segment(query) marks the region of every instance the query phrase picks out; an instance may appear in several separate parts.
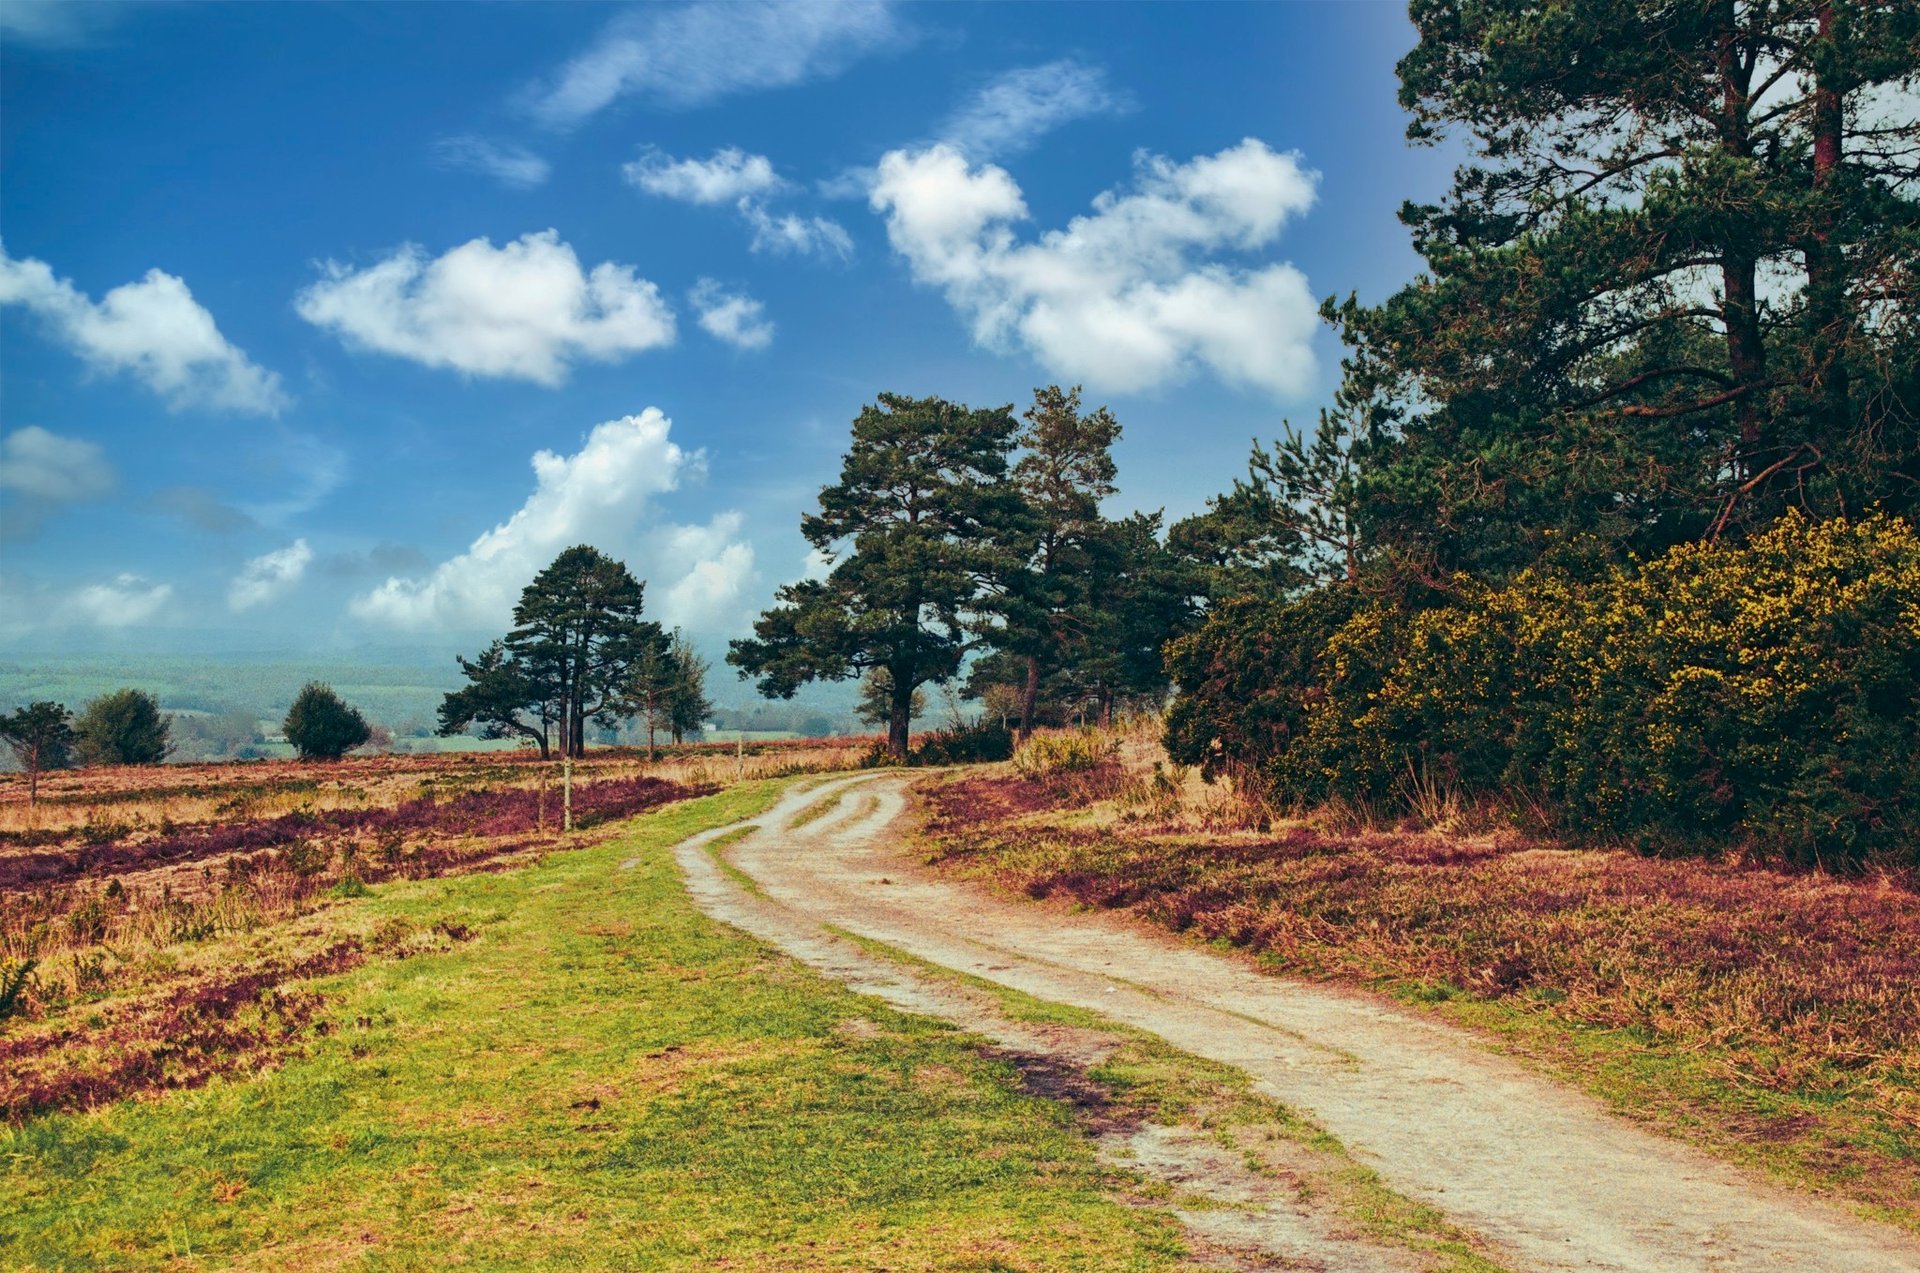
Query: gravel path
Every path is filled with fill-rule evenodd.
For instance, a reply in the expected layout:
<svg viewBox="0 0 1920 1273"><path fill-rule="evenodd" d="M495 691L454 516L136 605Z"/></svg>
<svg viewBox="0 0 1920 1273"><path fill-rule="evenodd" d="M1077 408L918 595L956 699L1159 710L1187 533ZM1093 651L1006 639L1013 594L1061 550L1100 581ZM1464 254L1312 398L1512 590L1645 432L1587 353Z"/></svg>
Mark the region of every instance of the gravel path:
<svg viewBox="0 0 1920 1273"><path fill-rule="evenodd" d="M1317 1121L1403 1194L1432 1204L1485 1239L1516 1268L1547 1270L1699 1270L1920 1271L1920 1240L1798 1195L1624 1122L1588 1098L1526 1072L1450 1027L1364 996L1264 975L1243 962L1096 914L1068 917L941 878L901 849L896 823L907 810L906 777L885 774L832 781L787 797L724 855L755 883L752 895L723 875L697 838L679 850L693 896L710 913L774 943L838 979L914 1010L959 1020L951 994L832 936L826 924L891 944L919 958L1152 1032L1186 1051L1244 1069L1262 1091ZM1308 1267L1392 1267L1390 1262L1323 1247L1294 1254ZM837 808L789 830L801 810L839 795ZM994 1035L993 1021L959 1022Z"/></svg>

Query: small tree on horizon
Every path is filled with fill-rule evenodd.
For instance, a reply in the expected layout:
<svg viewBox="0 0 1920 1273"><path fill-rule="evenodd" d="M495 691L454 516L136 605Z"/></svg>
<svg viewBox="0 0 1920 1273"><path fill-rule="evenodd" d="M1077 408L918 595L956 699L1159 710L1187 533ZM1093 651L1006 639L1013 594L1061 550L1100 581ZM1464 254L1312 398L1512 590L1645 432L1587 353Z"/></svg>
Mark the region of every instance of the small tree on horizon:
<svg viewBox="0 0 1920 1273"><path fill-rule="evenodd" d="M156 697L135 688L125 688L90 701L74 726L77 753L82 763L106 765L150 765L162 763L173 751L170 736L172 718L162 715Z"/></svg>
<svg viewBox="0 0 1920 1273"><path fill-rule="evenodd" d="M28 775L29 783L29 810L33 810L37 797L38 777L43 770L65 768L70 764L74 737L69 710L59 703L41 700L0 719L0 738L5 740Z"/></svg>
<svg viewBox="0 0 1920 1273"><path fill-rule="evenodd" d="M370 727L360 712L345 702L326 684L314 680L306 684L297 695L286 716L283 727L288 742L294 746L302 760L338 760L347 752L367 742L372 735Z"/></svg>

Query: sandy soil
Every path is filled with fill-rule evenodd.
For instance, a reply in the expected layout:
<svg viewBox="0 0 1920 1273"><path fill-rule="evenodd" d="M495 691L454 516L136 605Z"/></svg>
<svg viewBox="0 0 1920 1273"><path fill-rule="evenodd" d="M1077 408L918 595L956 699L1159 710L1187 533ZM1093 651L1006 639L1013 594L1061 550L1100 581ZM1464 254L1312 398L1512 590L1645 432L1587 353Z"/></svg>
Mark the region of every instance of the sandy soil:
<svg viewBox="0 0 1920 1273"><path fill-rule="evenodd" d="M1010 1048L1084 1067L1091 1043L1005 1021L985 1000L871 957L826 930L828 924L891 944L922 959L1152 1032L1186 1051L1244 1069L1262 1091L1317 1121L1403 1194L1434 1205L1483 1238L1513 1267L1546 1270L1716 1270L1920 1271L1920 1240L1778 1187L1629 1124L1586 1097L1529 1074L1449 1027L1372 998L1261 974L1246 963L1099 915L1067 917L940 878L902 850L897 824L907 809L906 778L880 775L830 781L790 795L757 822L761 830L728 846L726 858L755 881L754 895L725 877L697 837L678 851L693 894L702 907L853 986L906 1008L956 1021ZM1249 1242L1292 1266L1345 1269L1403 1267L1397 1254L1368 1247L1323 1214L1250 1196L1206 1144L1162 1130L1128 1129L1132 1165L1207 1197L1271 1212L1271 1234L1240 1232L1217 1245L1244 1251ZM807 806L839 795L837 808L795 829L787 826Z"/></svg>

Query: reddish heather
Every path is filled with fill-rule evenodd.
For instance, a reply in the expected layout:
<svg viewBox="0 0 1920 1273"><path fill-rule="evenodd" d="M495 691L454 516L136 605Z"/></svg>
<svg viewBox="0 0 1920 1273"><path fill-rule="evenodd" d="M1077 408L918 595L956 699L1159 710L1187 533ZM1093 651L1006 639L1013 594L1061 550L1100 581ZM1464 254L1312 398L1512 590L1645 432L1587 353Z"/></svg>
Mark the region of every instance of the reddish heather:
<svg viewBox="0 0 1920 1273"><path fill-rule="evenodd" d="M1844 1163L1855 1135L1895 1146L1887 1188L1910 1204L1920 1196L1920 896L1892 880L1846 880L1725 863L1650 859L1619 851L1561 851L1429 834L1329 835L1303 828L1255 839L1050 825L1048 798L1031 783L973 779L927 790L937 859L1027 894L1134 913L1155 923L1256 951L1286 972L1512 1003L1577 1025L1623 1029L1653 1052L1684 1055L1730 1089L1788 1093L1805 1102L1851 1101L1825 1145ZM1766 1117L1750 1116L1744 1132L1760 1139L1782 1133Z"/></svg>
<svg viewBox="0 0 1920 1273"><path fill-rule="evenodd" d="M215 1076L250 1071L289 1047L311 1022L323 999L309 989L282 989L282 983L329 975L355 967L366 958L359 941L346 940L298 961L273 961L221 979L198 982L140 1000L114 1012L105 1027L77 1036L69 1029L0 1040L0 1115L17 1122L39 1112L89 1108L144 1091L201 1086Z"/></svg>
<svg viewBox="0 0 1920 1273"><path fill-rule="evenodd" d="M338 836L422 835L486 837L526 833L559 818L559 795L518 787L468 792L443 801L425 795L385 808L323 810L249 821L201 824L180 828L157 838L0 855L0 893L19 892L46 884L88 877L98 878ZM584 827L637 814L665 803L711 792L712 787L692 788L649 776L578 784L573 793L575 824Z"/></svg>

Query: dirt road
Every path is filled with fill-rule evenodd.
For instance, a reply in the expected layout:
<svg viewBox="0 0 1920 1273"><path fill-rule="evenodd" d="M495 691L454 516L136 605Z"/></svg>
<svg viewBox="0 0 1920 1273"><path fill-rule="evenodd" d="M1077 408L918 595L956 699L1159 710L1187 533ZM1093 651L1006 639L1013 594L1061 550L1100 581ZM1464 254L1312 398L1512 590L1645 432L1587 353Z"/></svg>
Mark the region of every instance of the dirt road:
<svg viewBox="0 0 1920 1273"><path fill-rule="evenodd" d="M832 781L789 796L723 854L754 886L746 889L720 869L698 838L678 850L691 891L703 908L863 991L1027 1047L1049 1046L938 979L918 977L831 934L827 924L890 944L921 959L1149 1031L1188 1052L1242 1068L1263 1093L1286 1103L1337 1136L1400 1193L1434 1205L1483 1238L1514 1268L1549 1270L1813 1270L1837 1273L1920 1270L1920 1240L1802 1197L1637 1128L1586 1098L1528 1073L1446 1026L1367 997L1263 975L1242 962L1097 915L1062 916L940 878L902 851L895 825L907 806L904 777L881 775ZM1270 1250L1310 1268L1396 1267L1391 1253L1362 1249L1312 1216L1274 1216ZM839 800L826 815L791 825L811 804ZM1177 1170L1206 1174L1190 1160Z"/></svg>

